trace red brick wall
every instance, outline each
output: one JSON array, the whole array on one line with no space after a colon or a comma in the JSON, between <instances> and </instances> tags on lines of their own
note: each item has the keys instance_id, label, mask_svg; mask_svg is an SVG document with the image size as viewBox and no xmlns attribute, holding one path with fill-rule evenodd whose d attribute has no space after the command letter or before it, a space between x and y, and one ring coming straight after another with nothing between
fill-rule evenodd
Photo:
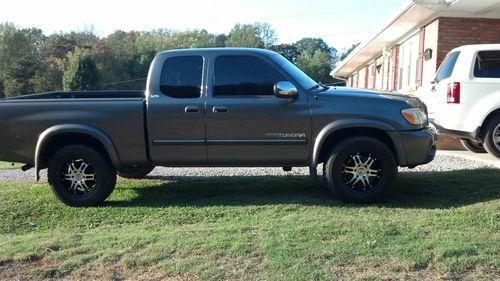
<instances>
[{"instance_id":1,"label":"red brick wall","mask_svg":"<svg viewBox=\"0 0 500 281\"><path fill-rule=\"evenodd\" d=\"M500 19L463 18L452 18L444 17L439 19L438 45L437 60L437 66L439 66L446 55L452 49L463 45L474 44L485 44L500 43Z\"/></svg>"}]
</instances>

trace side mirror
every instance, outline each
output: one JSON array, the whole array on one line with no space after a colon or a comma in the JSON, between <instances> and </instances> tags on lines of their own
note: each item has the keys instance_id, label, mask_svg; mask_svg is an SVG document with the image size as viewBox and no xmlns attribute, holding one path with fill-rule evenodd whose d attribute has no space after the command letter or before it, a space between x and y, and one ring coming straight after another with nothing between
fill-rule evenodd
<instances>
[{"instance_id":1,"label":"side mirror","mask_svg":"<svg viewBox=\"0 0 500 281\"><path fill-rule=\"evenodd\" d=\"M291 83L287 81L279 81L281 82L277 82L274 86L274 93L276 97L281 98L296 98L298 95L298 91L296 87Z\"/></svg>"}]
</instances>

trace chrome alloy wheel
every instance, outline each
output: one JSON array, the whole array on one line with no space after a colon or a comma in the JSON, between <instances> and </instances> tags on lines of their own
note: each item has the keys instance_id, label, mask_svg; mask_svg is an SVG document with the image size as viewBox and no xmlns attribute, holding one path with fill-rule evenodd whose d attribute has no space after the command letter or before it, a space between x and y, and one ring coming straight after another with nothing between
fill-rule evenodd
<instances>
[{"instance_id":1,"label":"chrome alloy wheel","mask_svg":"<svg viewBox=\"0 0 500 281\"><path fill-rule=\"evenodd\" d=\"M493 131L492 137L493 139L493 143L494 143L496 148L500 151L500 124L498 124Z\"/></svg>"},{"instance_id":2,"label":"chrome alloy wheel","mask_svg":"<svg viewBox=\"0 0 500 281\"><path fill-rule=\"evenodd\" d=\"M95 187L97 182L96 172L92 166L84 161L82 158L78 160L73 160L65 164L64 171L62 175L64 184L68 191L72 192L78 195L83 195L87 194L92 191Z\"/></svg>"},{"instance_id":3,"label":"chrome alloy wheel","mask_svg":"<svg viewBox=\"0 0 500 281\"><path fill-rule=\"evenodd\" d=\"M345 184L350 187L354 190L360 192L367 191L373 188L380 180L382 170L381 169L379 160L371 154L356 153L349 156L344 162L342 166L342 171L341 171Z\"/></svg>"}]
</instances>

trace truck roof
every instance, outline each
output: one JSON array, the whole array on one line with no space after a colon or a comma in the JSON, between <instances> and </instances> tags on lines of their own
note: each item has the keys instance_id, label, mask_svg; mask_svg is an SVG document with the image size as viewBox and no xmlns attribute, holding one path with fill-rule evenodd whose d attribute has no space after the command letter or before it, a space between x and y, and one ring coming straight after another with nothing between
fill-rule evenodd
<instances>
[{"instance_id":1,"label":"truck roof","mask_svg":"<svg viewBox=\"0 0 500 281\"><path fill-rule=\"evenodd\" d=\"M252 53L257 53L259 54L268 56L277 54L276 52L269 50L265 49L253 48L248 48L226 47L221 47L219 48L202 48L180 49L175 49L163 51L159 53L159 54L176 52L174 53L189 53L203 51L208 52L223 53L227 53L229 54L235 52L243 52L241 51Z\"/></svg>"}]
</instances>

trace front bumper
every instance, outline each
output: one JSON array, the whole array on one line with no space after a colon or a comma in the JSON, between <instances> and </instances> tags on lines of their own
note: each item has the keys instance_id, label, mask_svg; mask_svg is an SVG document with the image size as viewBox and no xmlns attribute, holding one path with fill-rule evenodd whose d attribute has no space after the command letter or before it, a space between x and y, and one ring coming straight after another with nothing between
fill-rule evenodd
<instances>
[{"instance_id":1,"label":"front bumper","mask_svg":"<svg viewBox=\"0 0 500 281\"><path fill-rule=\"evenodd\" d=\"M421 130L411 131L399 131L398 134L401 141L401 145L398 150L399 154L400 166L405 167L413 167L431 162L434 158L436 153L437 133L433 128L429 127Z\"/></svg>"}]
</instances>

